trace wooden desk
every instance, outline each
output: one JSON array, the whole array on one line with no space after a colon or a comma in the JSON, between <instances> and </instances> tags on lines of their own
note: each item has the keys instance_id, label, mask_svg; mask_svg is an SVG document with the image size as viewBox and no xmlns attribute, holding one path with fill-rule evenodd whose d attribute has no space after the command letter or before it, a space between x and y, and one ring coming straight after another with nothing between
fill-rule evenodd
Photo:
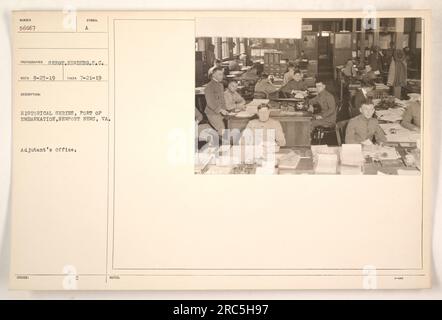
<instances>
[{"instance_id":1,"label":"wooden desk","mask_svg":"<svg viewBox=\"0 0 442 320\"><path fill-rule=\"evenodd\" d=\"M311 129L311 116L295 116L279 115L277 116L271 116L271 118L280 121L285 136L286 142L286 147L305 146L311 146L311 139L310 135ZM241 131L245 129L249 121L258 117L256 116L249 118L239 118L232 116L227 117L227 128L232 129L238 129Z\"/></svg>"}]
</instances>

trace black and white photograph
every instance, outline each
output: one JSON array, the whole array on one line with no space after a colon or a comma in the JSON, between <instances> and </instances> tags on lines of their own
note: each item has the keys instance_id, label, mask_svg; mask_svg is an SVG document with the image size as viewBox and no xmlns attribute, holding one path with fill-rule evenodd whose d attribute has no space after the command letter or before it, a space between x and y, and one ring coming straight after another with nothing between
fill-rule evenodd
<instances>
[{"instance_id":1,"label":"black and white photograph","mask_svg":"<svg viewBox=\"0 0 442 320\"><path fill-rule=\"evenodd\" d=\"M300 38L195 37L195 174L354 174L377 175L420 175L421 121L424 106L421 100L422 46L422 18L303 18Z\"/></svg>"}]
</instances>

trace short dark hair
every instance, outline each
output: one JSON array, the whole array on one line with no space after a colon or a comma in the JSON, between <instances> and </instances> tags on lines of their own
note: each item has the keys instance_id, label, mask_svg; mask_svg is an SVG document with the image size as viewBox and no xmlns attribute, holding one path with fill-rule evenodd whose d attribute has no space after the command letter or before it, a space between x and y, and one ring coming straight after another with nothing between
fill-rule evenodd
<instances>
[{"instance_id":1,"label":"short dark hair","mask_svg":"<svg viewBox=\"0 0 442 320\"><path fill-rule=\"evenodd\" d=\"M263 103L259 105L258 104L257 111L258 111L263 108L269 108L269 106L267 104Z\"/></svg>"},{"instance_id":2,"label":"short dark hair","mask_svg":"<svg viewBox=\"0 0 442 320\"><path fill-rule=\"evenodd\" d=\"M268 78L268 74L266 73L262 73L261 76L262 79L264 79Z\"/></svg>"},{"instance_id":3,"label":"short dark hair","mask_svg":"<svg viewBox=\"0 0 442 320\"><path fill-rule=\"evenodd\" d=\"M216 59L215 62L216 63L221 63L221 60L220 59Z\"/></svg>"},{"instance_id":4,"label":"short dark hair","mask_svg":"<svg viewBox=\"0 0 442 320\"><path fill-rule=\"evenodd\" d=\"M295 69L294 74L301 74L302 76L302 74L301 70L297 69Z\"/></svg>"}]
</instances>

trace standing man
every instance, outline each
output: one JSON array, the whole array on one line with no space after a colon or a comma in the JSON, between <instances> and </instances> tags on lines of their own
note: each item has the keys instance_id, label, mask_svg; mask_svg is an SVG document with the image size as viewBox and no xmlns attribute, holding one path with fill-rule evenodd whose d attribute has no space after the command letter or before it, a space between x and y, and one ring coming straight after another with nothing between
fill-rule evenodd
<instances>
[{"instance_id":1,"label":"standing man","mask_svg":"<svg viewBox=\"0 0 442 320\"><path fill-rule=\"evenodd\" d=\"M392 87L393 94L396 98L401 99L402 95L402 88L407 85L407 66L405 60L405 56L402 50L398 49L395 52L392 59L389 70L387 84L388 86Z\"/></svg>"},{"instance_id":2,"label":"standing man","mask_svg":"<svg viewBox=\"0 0 442 320\"><path fill-rule=\"evenodd\" d=\"M379 50L379 48L378 46L374 46L371 50L371 52L368 58L368 64L370 65L372 72L377 71L381 72L382 70L382 55Z\"/></svg>"},{"instance_id":3,"label":"standing man","mask_svg":"<svg viewBox=\"0 0 442 320\"><path fill-rule=\"evenodd\" d=\"M316 86L318 93L316 97L310 100L309 112L314 112L313 104L318 104L321 110L318 114L314 115L314 120L312 120L312 129L319 126L328 127L333 127L336 123L336 105L335 101L334 96L325 89L327 87L321 82L317 82Z\"/></svg>"},{"instance_id":4,"label":"standing man","mask_svg":"<svg viewBox=\"0 0 442 320\"><path fill-rule=\"evenodd\" d=\"M224 97L224 89L223 82L224 73L222 68L214 68L212 75L212 79L207 85L205 89L205 96L207 104L205 111L210 124L218 133L221 137L222 133L225 128L223 116L227 114L225 102Z\"/></svg>"}]
</instances>

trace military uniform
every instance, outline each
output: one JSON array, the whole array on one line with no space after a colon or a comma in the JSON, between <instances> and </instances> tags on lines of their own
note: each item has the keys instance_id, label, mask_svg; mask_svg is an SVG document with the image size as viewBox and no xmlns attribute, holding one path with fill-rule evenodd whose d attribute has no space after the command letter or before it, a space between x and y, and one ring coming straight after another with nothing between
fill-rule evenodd
<instances>
[{"instance_id":1,"label":"military uniform","mask_svg":"<svg viewBox=\"0 0 442 320\"><path fill-rule=\"evenodd\" d=\"M346 130L345 143L350 144L357 144L362 142L366 140L371 140L375 139L377 143L386 141L385 135L382 129L379 125L377 119L371 118L367 119L364 115L361 114L351 119L349 122Z\"/></svg>"},{"instance_id":2,"label":"military uniform","mask_svg":"<svg viewBox=\"0 0 442 320\"><path fill-rule=\"evenodd\" d=\"M310 104L319 104L321 111L316 115L320 115L323 119L316 119L312 121L312 128L319 126L330 127L336 124L336 105L335 100L333 95L324 89L314 98L310 100Z\"/></svg>"},{"instance_id":3,"label":"military uniform","mask_svg":"<svg viewBox=\"0 0 442 320\"><path fill-rule=\"evenodd\" d=\"M223 109L225 109L224 88L223 83L212 79L205 88L205 96L207 104L205 110L209 122L214 129L221 135L224 128L225 130L224 119L220 112Z\"/></svg>"}]
</instances>

